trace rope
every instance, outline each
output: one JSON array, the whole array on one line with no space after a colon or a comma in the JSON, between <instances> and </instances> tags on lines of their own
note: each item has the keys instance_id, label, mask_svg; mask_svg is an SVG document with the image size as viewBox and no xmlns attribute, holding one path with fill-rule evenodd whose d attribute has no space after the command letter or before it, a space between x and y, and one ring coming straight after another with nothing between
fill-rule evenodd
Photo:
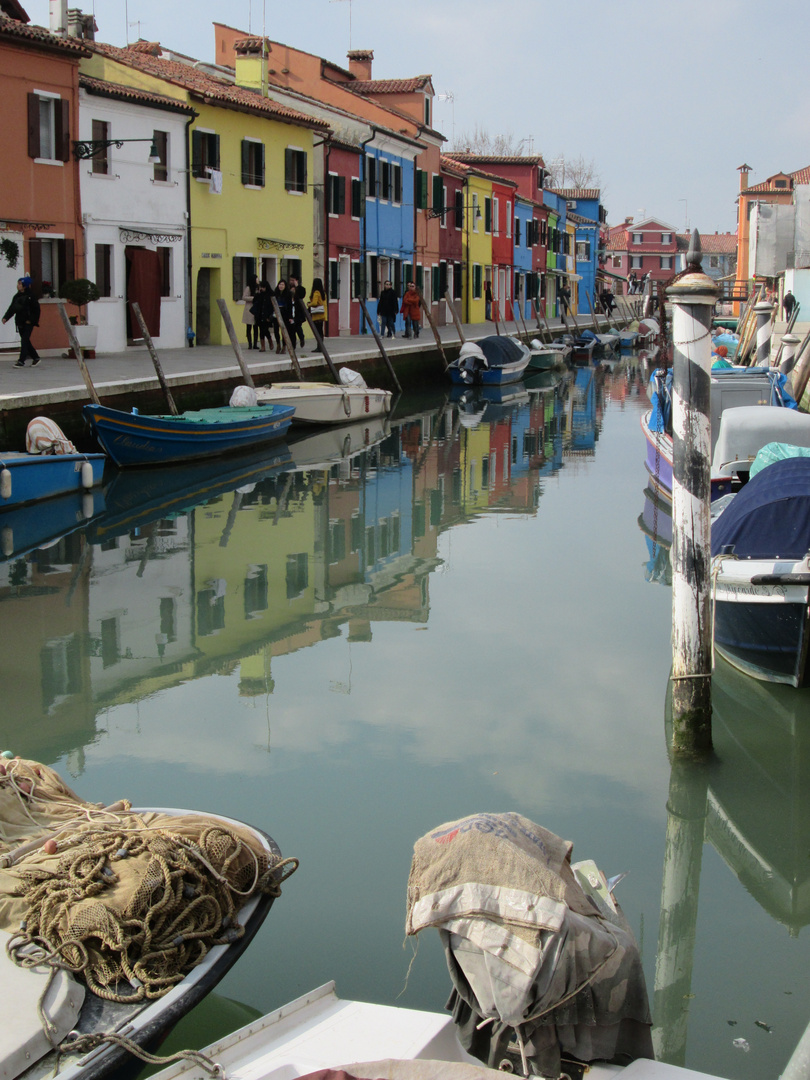
<instances>
[{"instance_id":1,"label":"rope","mask_svg":"<svg viewBox=\"0 0 810 1080\"><path fill-rule=\"evenodd\" d=\"M58 1072L62 1058L65 1054L82 1055L89 1053L105 1044L119 1047L127 1051L149 1065L167 1065L182 1060L195 1064L215 1078L225 1078L226 1074L222 1066L201 1052L193 1050L183 1050L167 1056L154 1055L129 1038L113 1032L78 1035L74 1038L69 1038L57 1048L57 1060L54 1075Z\"/></svg>"}]
</instances>

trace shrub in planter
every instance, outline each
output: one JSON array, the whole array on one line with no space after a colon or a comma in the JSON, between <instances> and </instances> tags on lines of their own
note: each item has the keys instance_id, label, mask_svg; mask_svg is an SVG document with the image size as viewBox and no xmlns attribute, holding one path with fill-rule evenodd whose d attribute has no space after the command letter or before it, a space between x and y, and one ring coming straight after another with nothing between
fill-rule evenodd
<instances>
[{"instance_id":1,"label":"shrub in planter","mask_svg":"<svg viewBox=\"0 0 810 1080\"><path fill-rule=\"evenodd\" d=\"M81 310L90 302L94 302L100 298L100 292L95 283L88 279L78 278L65 281L60 288L59 293L60 297L80 309L79 315L70 317L72 323L82 325L86 323L86 316Z\"/></svg>"}]
</instances>

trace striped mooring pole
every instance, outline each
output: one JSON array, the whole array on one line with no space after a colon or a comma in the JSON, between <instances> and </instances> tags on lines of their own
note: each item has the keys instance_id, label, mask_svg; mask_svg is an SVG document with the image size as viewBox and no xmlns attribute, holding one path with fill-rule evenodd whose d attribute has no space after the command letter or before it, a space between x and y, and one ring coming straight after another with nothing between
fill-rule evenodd
<instances>
[{"instance_id":1,"label":"striped mooring pole","mask_svg":"<svg viewBox=\"0 0 810 1080\"><path fill-rule=\"evenodd\" d=\"M771 318L774 305L768 301L761 301L755 305L754 310L757 319L756 340L756 366L769 366L770 360L770 349L772 330L772 323Z\"/></svg>"},{"instance_id":2,"label":"striped mooring pole","mask_svg":"<svg viewBox=\"0 0 810 1080\"><path fill-rule=\"evenodd\" d=\"M673 752L700 753L711 750L711 688L712 630L710 595L710 488L711 420L710 412L711 322L719 288L701 269L702 255L698 231L694 229L687 258L687 271L666 291L672 305L673 360L672 405L673 440L672 543L672 682Z\"/></svg>"}]
</instances>

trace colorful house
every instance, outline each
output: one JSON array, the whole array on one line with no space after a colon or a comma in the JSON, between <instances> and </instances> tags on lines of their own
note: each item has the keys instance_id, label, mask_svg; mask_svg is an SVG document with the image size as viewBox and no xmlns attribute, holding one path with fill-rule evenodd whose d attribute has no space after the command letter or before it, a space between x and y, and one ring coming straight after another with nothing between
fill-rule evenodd
<instances>
[{"instance_id":1,"label":"colorful house","mask_svg":"<svg viewBox=\"0 0 810 1080\"><path fill-rule=\"evenodd\" d=\"M189 325L199 344L219 344L228 340L216 301L224 297L234 322L241 321L243 291L251 273L274 283L293 274L306 283L312 276L313 191L310 183L315 137L328 134L328 125L268 99L253 90L234 84L230 77L215 74L153 42L139 42L125 49L97 43L83 73L102 80L169 96L193 108L196 114L188 130L190 245Z\"/></svg>"},{"instance_id":2,"label":"colorful house","mask_svg":"<svg viewBox=\"0 0 810 1080\"><path fill-rule=\"evenodd\" d=\"M522 315L524 320L533 320L535 315L533 304L538 300L539 285L534 272L533 248L534 234L534 202L516 194L515 199L513 234L513 294L516 319Z\"/></svg>"},{"instance_id":3,"label":"colorful house","mask_svg":"<svg viewBox=\"0 0 810 1080\"><path fill-rule=\"evenodd\" d=\"M444 211L440 219L439 308L446 304L444 297L447 292L456 303L457 314L461 315L460 306L463 296L464 270L464 250L466 186L466 169L450 157L442 156L441 161L442 198ZM443 321L449 321L445 312Z\"/></svg>"},{"instance_id":4,"label":"colorful house","mask_svg":"<svg viewBox=\"0 0 810 1080\"><path fill-rule=\"evenodd\" d=\"M62 352L68 341L53 300L65 280L86 275L86 255L80 217L79 164L72 150L79 135L79 62L90 54L84 42L29 25L22 7L5 2L0 20L0 95L3 105L4 151L0 171L0 294L5 297L3 311L14 293L17 279L27 272L33 277L35 292L43 298L40 327L33 338L38 350ZM0 349L16 350L20 342L12 320L0 328Z\"/></svg>"},{"instance_id":5,"label":"colorful house","mask_svg":"<svg viewBox=\"0 0 810 1080\"><path fill-rule=\"evenodd\" d=\"M648 274L654 287L667 281L676 274L677 250L676 233L672 227L659 219L649 218L636 223L632 216L628 216L623 223L610 229L608 237L608 249L612 269L622 276L634 275L639 282Z\"/></svg>"}]
</instances>

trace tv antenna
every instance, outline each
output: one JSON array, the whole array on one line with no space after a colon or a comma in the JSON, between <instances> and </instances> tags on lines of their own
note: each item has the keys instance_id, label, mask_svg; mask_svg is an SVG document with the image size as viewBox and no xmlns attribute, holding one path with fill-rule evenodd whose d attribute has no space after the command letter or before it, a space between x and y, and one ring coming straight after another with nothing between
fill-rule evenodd
<instances>
[{"instance_id":1,"label":"tv antenna","mask_svg":"<svg viewBox=\"0 0 810 1080\"><path fill-rule=\"evenodd\" d=\"M330 2L348 2L349 6L349 52L352 48L351 37L352 39L352 4L353 0L330 0Z\"/></svg>"}]
</instances>

